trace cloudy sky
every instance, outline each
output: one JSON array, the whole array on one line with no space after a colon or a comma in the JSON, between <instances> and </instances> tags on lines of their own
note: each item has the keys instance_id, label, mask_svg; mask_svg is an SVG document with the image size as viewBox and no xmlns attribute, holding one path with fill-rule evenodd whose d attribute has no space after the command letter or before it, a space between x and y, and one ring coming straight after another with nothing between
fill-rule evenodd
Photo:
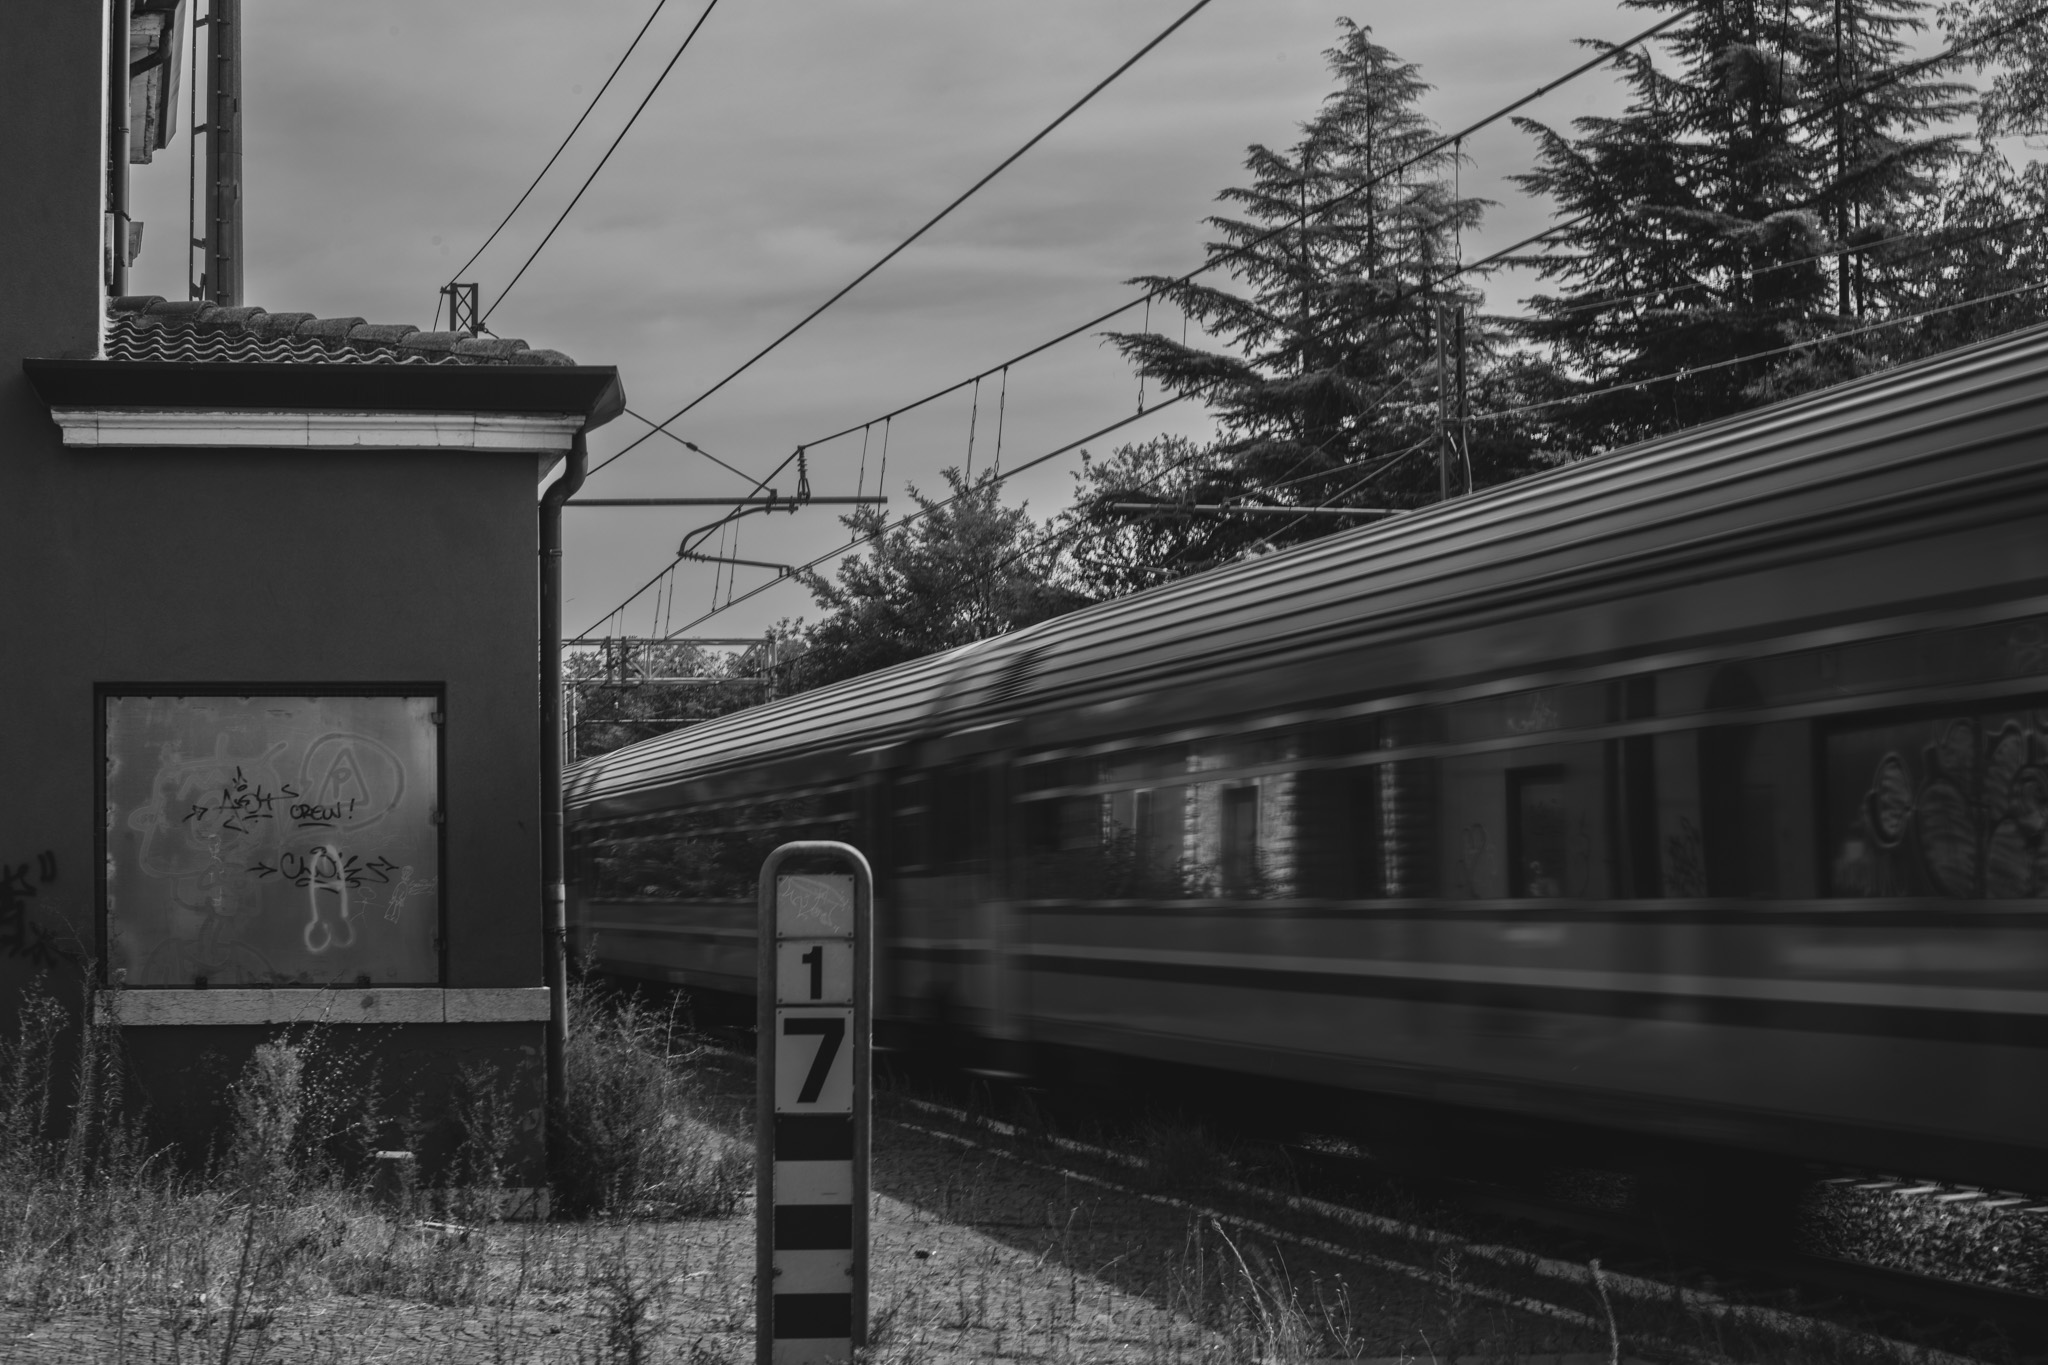
<instances>
[{"instance_id":1,"label":"cloudy sky","mask_svg":"<svg viewBox=\"0 0 2048 1365\"><path fill-rule=\"evenodd\" d=\"M634 410L666 418L877 258L1183 12L1190 0L722 0L563 229L502 304L496 298L703 13L703 0L667 0L648 35L554 172L474 269L496 332L620 369ZM797 445L884 412L1035 345L1130 296L1124 279L1198 264L1215 192L1240 180L1247 143L1285 144L1331 86L1321 55L1348 14L1436 84L1425 111L1444 128L1460 127L1577 65L1576 38L1630 36L1652 20L1611 0L1440 0L1395 5L1315 0L1217 0L1002 177L802 334L679 423L677 432L742 469L764 473ZM484 238L565 134L652 8L652 0L350 0L261 0L246 7L247 300L269 308L430 325L440 284ZM1000 437L1006 467L1104 427L1135 410L1138 384L1107 346L1083 337L1011 371ZM669 560L683 532L710 519L704 509L594 510L568 513L568 629L589 627ZM171 149L134 173L139 215L151 225L133 287L182 298L186 163L183 131ZM903 510L906 480L928 491L967 456L971 395L962 393L892 424L886 493ZM658 436L594 478L591 496L712 496L746 491L738 477ZM1529 163L1528 140L1501 124L1472 140L1465 188L1502 202L1468 250L1480 254L1541 227L1544 212L1500 182ZM828 509L743 522L738 556L802 562L847 538ZM688 566L668 594L643 596L623 619L631 633L681 628L712 605L713 569ZM705 623L696 633L735 637L816 609L788 582ZM858 435L814 451L810 481L818 494L855 492L863 445ZM1616 102L1612 82L1599 75L1578 80L1525 112L1555 123ZM1017 479L1010 494L1044 515L1068 499L1075 454ZM1095 448L1168 430L1203 432L1202 414L1183 406L1125 429ZM976 467L994 454L996 391L982 388ZM592 437L598 460L647 428L623 417ZM877 428L862 490L874 493L882 447ZM740 569L740 593L773 575ZM1519 282L1504 281L1494 303L1509 307ZM1179 326L1160 306L1154 327Z\"/></svg>"}]
</instances>

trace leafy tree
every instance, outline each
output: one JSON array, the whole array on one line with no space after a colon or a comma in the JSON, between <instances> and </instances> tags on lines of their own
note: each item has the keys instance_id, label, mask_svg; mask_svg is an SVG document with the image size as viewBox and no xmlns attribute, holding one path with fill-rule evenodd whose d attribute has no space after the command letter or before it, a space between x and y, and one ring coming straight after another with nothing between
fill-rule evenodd
<instances>
[{"instance_id":1,"label":"leafy tree","mask_svg":"<svg viewBox=\"0 0 2048 1365\"><path fill-rule=\"evenodd\" d=\"M1152 332L1113 335L1114 344L1143 372L1177 393L1201 395L1219 421L1224 438L1176 488L1191 502L1245 501L1306 506L1357 499L1411 507L1440 497L1439 474L1427 453L1437 439L1439 362L1446 319L1478 302L1471 289L1450 279L1459 231L1477 225L1485 204L1455 190L1456 149L1434 147L1440 135L1416 106L1429 87L1417 72L1347 19L1326 58L1339 85L1289 150L1252 146L1246 162L1252 183L1221 193L1237 213L1207 219L1218 235L1207 254L1225 278L1144 277L1134 282L1156 290L1228 347L1218 350ZM1306 539L1341 526L1330 519L1228 517L1214 525L1131 528L1122 537L1126 552L1150 544L1190 567L1235 557L1265 543ZM1095 470L1091 479L1105 490L1167 449L1127 447ZM1475 325L1467 339L1473 354L1486 354L1495 339ZM1399 453L1411 457L1375 474L1377 464ZM1105 534L1109 521L1090 514Z\"/></svg>"},{"instance_id":2,"label":"leafy tree","mask_svg":"<svg viewBox=\"0 0 2048 1365\"><path fill-rule=\"evenodd\" d=\"M1074 503L1061 519L1060 535L1073 584L1086 596L1098 600L1116 598L1235 558L1245 550L1245 532L1259 529L1241 519L1183 514L1171 510L1176 503L1213 502L1222 486L1236 487L1226 456L1215 444L1201 445L1180 436L1169 435L1117 447L1107 459L1096 460L1084 450L1081 469L1075 474ZM1159 513L1134 515L1117 504L1155 501L1163 504Z\"/></svg>"},{"instance_id":3,"label":"leafy tree","mask_svg":"<svg viewBox=\"0 0 2048 1365\"><path fill-rule=\"evenodd\" d=\"M1954 43L1970 43L1969 55L1980 71L1991 70L1994 75L1978 106L1979 132L1985 141L2012 136L2037 136L2048 132L2048 14L2039 0L1952 0L1941 8L1942 28Z\"/></svg>"},{"instance_id":4,"label":"leafy tree","mask_svg":"<svg viewBox=\"0 0 2048 1365\"><path fill-rule=\"evenodd\" d=\"M1949 309L1920 323L1874 335L1865 345L1872 349L1888 344L1894 362L1942 351L2048 319L2048 273L2048 167L2036 161L2017 171L1996 148L1986 146L1970 157L1922 208L1912 233L1887 268L1909 276L1917 310ZM1984 300L1967 308L1954 306Z\"/></svg>"},{"instance_id":5,"label":"leafy tree","mask_svg":"<svg viewBox=\"0 0 2048 1365\"><path fill-rule=\"evenodd\" d=\"M1581 450L1616 445L1720 416L1869 367L1872 359L1852 346L1788 356L1758 355L1841 330L1862 313L1905 308L1911 284L1862 247L1900 235L1956 154L1953 137L1928 130L1963 109L1961 88L1939 78L1940 65L1905 61L1903 33L1921 23L1922 0L1706 0L1665 36L1669 67L1647 51L1617 57L1633 94L1622 115L1576 119L1569 137L1532 120L1518 120L1538 141L1538 168L1516 179L1529 191L1551 198L1569 225L1558 239L1566 250L1540 259L1541 276L1563 288L1531 299L1525 335L1549 349L1563 392L1585 395L1557 420L1560 445ZM1679 0L1626 0L1635 8L1675 9Z\"/></svg>"},{"instance_id":6,"label":"leafy tree","mask_svg":"<svg viewBox=\"0 0 2048 1365\"><path fill-rule=\"evenodd\" d=\"M948 499L929 498L911 486L908 491L924 515L891 529L881 508L861 508L841 520L858 536L876 536L868 556L853 555L841 562L836 584L811 574L806 582L825 617L800 633L801 652L788 667L788 690L798 691L847 678L1036 623L1084 603L1080 593L1058 581L1057 548L1022 508L1004 507L992 472L969 484L955 468L942 471L951 491Z\"/></svg>"},{"instance_id":7,"label":"leafy tree","mask_svg":"<svg viewBox=\"0 0 2048 1365\"><path fill-rule=\"evenodd\" d=\"M777 695L775 663L790 648L771 631L768 643L737 654L715 654L687 644L639 645L628 651L615 645L600 652L574 652L564 660L564 677L575 738L571 759L589 757L753 705ZM704 683L674 684L649 679L704 678Z\"/></svg>"}]
</instances>

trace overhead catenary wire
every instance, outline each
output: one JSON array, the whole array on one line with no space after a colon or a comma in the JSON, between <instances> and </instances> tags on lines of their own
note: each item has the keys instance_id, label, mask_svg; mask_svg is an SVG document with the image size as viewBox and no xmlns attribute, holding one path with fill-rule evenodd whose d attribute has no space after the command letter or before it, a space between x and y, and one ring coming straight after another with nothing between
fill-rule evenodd
<instances>
[{"instance_id":1,"label":"overhead catenary wire","mask_svg":"<svg viewBox=\"0 0 2048 1365\"><path fill-rule=\"evenodd\" d=\"M476 262L498 237L554 166L611 86L665 6L668 0L656 0L654 7L594 96L549 158L511 208L476 250L449 277L450 282L457 280Z\"/></svg>"},{"instance_id":2,"label":"overhead catenary wire","mask_svg":"<svg viewBox=\"0 0 2048 1365\"><path fill-rule=\"evenodd\" d=\"M867 544L968 496L968 491L935 502L905 515L892 524L885 524L873 532L826 552L801 565L795 566L793 572L758 586L726 602L680 628L680 632L686 632L737 603L745 601L780 582L798 578L825 563L863 545ZM1009 472L989 479L990 487L996 485L1184 400L1182 395L1164 400L1141 412L1124 417L1084 436L1022 463ZM615 613L658 581L658 574L604 619Z\"/></svg>"},{"instance_id":3,"label":"overhead catenary wire","mask_svg":"<svg viewBox=\"0 0 2048 1365\"><path fill-rule=\"evenodd\" d=\"M1458 144L1473 133L1506 116L1544 94L1647 41L1684 17L1684 11L1618 45L1513 103L1439 141L1412 159L1307 210L1307 216L1319 216L1448 146ZM1085 333L1167 292L1164 286L1135 297L1014 356L868 420L874 422L916 410ZM1515 243L1420 283L1417 290L1426 292L1455 277L1498 264L1529 264L1511 259L1520 252L1584 223L1592 214L1587 211L1559 221ZM1172 286L1187 283L1233 258L1289 230L1285 224L1226 251L1169 282ZM867 423L858 423L807 442L813 449L858 431ZM1996 35L1982 35L1948 49L1942 56L1956 55ZM1983 233L1952 240L1948 245L1959 245ZM1862 251L1881 244L1872 242L1848 249ZM2038 13L2048 14L2046 5Z\"/></svg>"},{"instance_id":4,"label":"overhead catenary wire","mask_svg":"<svg viewBox=\"0 0 2048 1365\"><path fill-rule=\"evenodd\" d=\"M1186 11L1008 156L861 273L676 412L661 425L677 420L747 371L889 263L1038 144L1213 1L1197 0ZM647 439L644 435L603 463L609 463Z\"/></svg>"},{"instance_id":5,"label":"overhead catenary wire","mask_svg":"<svg viewBox=\"0 0 2048 1365\"><path fill-rule=\"evenodd\" d=\"M2048 280L2034 283L1830 333L1777 347L1610 385L1601 388L1472 416L1474 421L1498 420L1646 387L1650 385L1683 380L1690 377L1872 333L1932 317L2048 289Z\"/></svg>"},{"instance_id":6,"label":"overhead catenary wire","mask_svg":"<svg viewBox=\"0 0 2048 1365\"><path fill-rule=\"evenodd\" d=\"M624 409L625 413L695 453L726 469L743 479L752 479L751 475L691 442L664 428L658 426L651 420L629 407Z\"/></svg>"},{"instance_id":7,"label":"overhead catenary wire","mask_svg":"<svg viewBox=\"0 0 2048 1365\"><path fill-rule=\"evenodd\" d=\"M1683 19L1698 4L1696 0L1664 19L1621 43L1604 46L1600 53L1526 95L1490 113L1452 134L1442 138L1409 158L1361 182L1350 189L1315 206L1310 212L1319 215L1370 190L1433 156L1437 153L1527 106L1534 101L1657 36ZM957 391L977 379L986 377L1007 365L1019 363L1087 332L1165 293L1171 288L1192 281L1290 230L1287 225L1282 225L1215 254L1201 264L1170 281L1166 285L1152 289L974 376L890 412L886 416L900 415ZM765 355L789 335L809 321L808 317L787 333L681 409L658 426L663 427L681 417ZM594 466L590 472L594 474L644 443L651 433L642 434L620 450ZM863 424L858 423L808 444L815 446L849 435ZM910 243L908 240L854 281L855 286ZM1531 240L1554 234L1569 224L1560 224L1546 230ZM811 315L821 312L854 286L850 285ZM1178 21L1175 26L1192 16L1192 9ZM1173 29L1169 28L1153 45L1162 40Z\"/></svg>"},{"instance_id":8,"label":"overhead catenary wire","mask_svg":"<svg viewBox=\"0 0 2048 1365\"><path fill-rule=\"evenodd\" d=\"M1686 10L1682 10L1624 43L1605 48L1600 54L1559 78L1534 91L1529 95L1444 139L1418 155L1412 161L1390 169L1385 175L1391 175L1403 172L1412 164L1440 150L1446 145L1461 146L1465 137L1492 122L1507 116L1535 99L1584 73L1654 37L1684 17ZM884 465L885 471L888 424L889 419L964 387L990 375L1007 369L1009 365L1038 353L1095 327L1140 303L1144 303L1164 292L1164 288L1150 290L1145 294L1060 335L1012 359L968 379L883 415L881 419L885 422ZM1576 219L1552 225L1515 246L1493 254L1468 266L1462 264L1450 274L1460 274L1500 260L1523 248L1567 230L1577 222L1583 220L1585 214ZM1253 238L1226 253L1221 253L1169 284L1184 283L1218 266L1256 246L1262 238ZM1325 212L1339 202L1369 189L1386 176L1382 175L1316 207L1317 212ZM627 447L600 463L598 469L612 462L632 449L645 440L651 431L637 439ZM807 444L816 445L849 434L854 428L848 428ZM790 460L786 459L766 477L771 478L788 464ZM1285 228L1277 228L1263 236L1268 238L1279 234ZM667 434L665 423L651 425ZM1558 401L1574 401L1590 395L1576 395L1571 399ZM756 489L766 484L764 479L756 482ZM870 426L875 419L870 419L861 426ZM708 392L693 403L709 396ZM1489 414L1482 416L1498 416L1507 414ZM1958 45L1957 51L1968 45Z\"/></svg>"},{"instance_id":9,"label":"overhead catenary wire","mask_svg":"<svg viewBox=\"0 0 2048 1365\"><path fill-rule=\"evenodd\" d=\"M1405 376L1388 385L1364 410L1367 415L1376 410L1397 395L1400 391L1416 382L1420 376L1420 371ZM880 459L880 467L878 475L878 490L886 485L886 470L893 422L894 412L878 419L884 427L884 436L881 444ZM664 567L645 583L638 588L621 603L619 610L629 605L650 588L660 581L663 575L670 573L682 562L682 557L679 553L676 559ZM1558 227L1533 235L1494 254L1494 256L1473 262L1469 268L1476 268L1501 255L1523 249L1547 235L1551 232L1568 225L1558 225ZM766 485L767 479L772 478L797 457L793 452L765 476L753 483L753 490L757 491ZM1168 470L1160 471L1161 475L1178 467L1199 452L1198 449L1190 452L1190 455L1174 462L1169 466ZM1330 442L1326 440L1307 453L1303 458L1305 460L1325 448ZM847 549L855 548L859 543L864 543L856 533L848 542ZM1321 477L1331 473L1343 472L1345 467L1341 466L1334 470L1324 471L1308 477ZM717 610L716 596L718 585L715 571L715 580L713 590L713 607ZM707 530L715 528L721 529L728 523L729 518L713 524L713 528L706 528ZM964 385L949 388L946 392L953 392ZM663 435L668 435L673 439L678 439L671 433L664 431ZM1154 404L1154 410L1166 404ZM1042 462L1042 459L1030 462L1034 465ZM1172 402L1188 395L1178 395ZM1009 476L997 479L998 484ZM721 553L723 553L723 543L721 539ZM1115 430L1114 426L1104 430ZM1127 420L1136 420L1135 416ZM686 549L688 545L687 539L685 545Z\"/></svg>"},{"instance_id":10,"label":"overhead catenary wire","mask_svg":"<svg viewBox=\"0 0 2048 1365\"><path fill-rule=\"evenodd\" d=\"M479 321L480 327L496 311L548 244L595 180L689 47L720 0L708 0L706 6L624 125L566 206Z\"/></svg>"},{"instance_id":11,"label":"overhead catenary wire","mask_svg":"<svg viewBox=\"0 0 2048 1365\"><path fill-rule=\"evenodd\" d=\"M979 381L974 385L971 405L969 438L967 443L965 467L965 476L971 484L976 431L978 424Z\"/></svg>"},{"instance_id":12,"label":"overhead catenary wire","mask_svg":"<svg viewBox=\"0 0 2048 1365\"><path fill-rule=\"evenodd\" d=\"M1727 276L1727 282L1750 281L1773 273L1815 265L1825 259L1848 257L1915 240L1924 240L1924 245L1892 259L1904 261L1953 249L1995 234L2048 222L2048 213L2036 213L1983 225L1958 235L1935 238L1943 229L1904 232L1866 242L1836 246L1799 258L1757 267ZM1551 309L1539 315L1543 318L1561 318L1661 295L1716 288L1714 281L1694 280L1675 284L1652 286Z\"/></svg>"},{"instance_id":13,"label":"overhead catenary wire","mask_svg":"<svg viewBox=\"0 0 2048 1365\"><path fill-rule=\"evenodd\" d=\"M1006 407L1008 367L1006 365L1001 372L1002 378L999 392L998 423L994 461L995 472L1000 475L1001 470L1001 457Z\"/></svg>"},{"instance_id":14,"label":"overhead catenary wire","mask_svg":"<svg viewBox=\"0 0 2048 1365\"><path fill-rule=\"evenodd\" d=\"M1461 129L1440 139L1409 159L1317 206L1314 211L1320 214L1342 202L1370 190L1375 185L1391 177L1402 174L1416 164L1448 147L1460 148L1467 137L1492 123L1509 116L1526 105L1572 80L1657 36L1682 20L1694 6L1689 5L1622 43L1606 46L1599 53L1563 75L1535 89L1528 94ZM961 388L978 384L979 380L1004 371L1010 366L1094 328L1139 304L1148 304L1150 299L1157 297L1175 285L1186 283L1209 271L1217 268L1256 247L1262 241L1279 235L1288 229L1282 226L1238 244L1227 251L1218 252L1200 265L1171 281L1124 303L1021 354L948 387L928 395L924 398L890 411L868 421L807 443L813 446L848 435L854 430L868 428L877 419L885 423L885 435L883 461L886 469L886 453L889 422L895 417ZM1468 264L1461 263L1443 276L1447 278L1499 262L1528 247L1551 238L1583 221L1586 215L1580 215L1573 219L1551 225L1521 242ZM653 434L652 429L598 465L598 470L616 460L645 441L648 435ZM705 398L740 372L736 371L718 385L702 394L674 416L680 416ZM766 477L771 478L790 462L787 458ZM741 367L747 368L767 352L763 350ZM821 311L847 291L843 291L816 311ZM844 548L849 549L863 542L857 539ZM883 262L878 262L868 273L878 268L890 258L885 257ZM665 432L666 421L653 427ZM1421 286L1427 289L1442 281L1438 280ZM755 483L757 489L765 484L765 478ZM854 284L858 284L861 279L855 279ZM844 553L843 549L832 553ZM728 600L746 600L742 598Z\"/></svg>"}]
</instances>

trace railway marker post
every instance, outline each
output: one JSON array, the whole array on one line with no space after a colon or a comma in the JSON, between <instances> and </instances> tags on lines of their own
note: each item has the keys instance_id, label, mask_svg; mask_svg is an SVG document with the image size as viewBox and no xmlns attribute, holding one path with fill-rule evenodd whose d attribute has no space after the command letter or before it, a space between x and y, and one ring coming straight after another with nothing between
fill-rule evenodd
<instances>
[{"instance_id":1,"label":"railway marker post","mask_svg":"<svg viewBox=\"0 0 2048 1365\"><path fill-rule=\"evenodd\" d=\"M757 1186L756 1365L803 1365L846 1362L867 1342L872 875L865 857L850 844L802 840L775 848L763 865L759 881L757 979ZM837 863L844 871L789 874L780 869L793 858L808 867Z\"/></svg>"}]
</instances>

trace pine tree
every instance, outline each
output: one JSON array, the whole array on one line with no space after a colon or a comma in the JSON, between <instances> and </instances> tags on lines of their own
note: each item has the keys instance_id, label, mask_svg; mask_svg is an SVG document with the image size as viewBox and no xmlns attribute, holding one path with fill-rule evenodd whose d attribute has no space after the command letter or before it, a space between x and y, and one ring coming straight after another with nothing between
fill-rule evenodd
<instances>
[{"instance_id":1,"label":"pine tree","mask_svg":"<svg viewBox=\"0 0 2048 1365\"><path fill-rule=\"evenodd\" d=\"M1950 64L1915 60L1902 35L1923 30L1924 0L1808 0L1806 33L1798 36L1798 60L1809 74L1799 124L1812 146L1814 203L1839 248L1860 248L1898 236L1918 207L1937 193L1939 173L1955 161L1958 137L1929 131L1951 122L1970 108L1970 88L1939 78ZM1912 271L1898 274L1886 269L1886 256L1853 249L1834 258L1835 312L1845 321L1888 311L1910 311L1918 302L1911 290Z\"/></svg>"},{"instance_id":2,"label":"pine tree","mask_svg":"<svg viewBox=\"0 0 2048 1365\"><path fill-rule=\"evenodd\" d=\"M1416 106L1429 87L1418 73L1347 19L1326 58L1339 86L1286 152L1254 145L1246 158L1252 182L1219 195L1237 211L1206 220L1219 236L1207 249L1215 271L1187 282L1173 277L1139 278L1228 349L1211 349L1151 330L1112 338L1143 374L1175 392L1202 396L1219 422L1223 437L1195 481L1180 490L1190 502L1246 501L1304 506L1361 501L1400 507L1435 501L1443 492L1434 452L1439 432L1440 347L1456 314L1478 302L1470 287L1452 278L1460 231L1477 225L1485 204L1454 189L1458 149L1436 146L1440 135ZM1176 562L1187 569L1234 557L1267 542L1302 540L1337 529L1342 522L1230 517L1210 526L1166 533L1163 540L1202 549ZM1492 335L1473 325L1466 340L1475 355L1495 345ZM1362 487L1377 463L1405 451L1409 457ZM1450 488L1464 491L1463 460L1456 460Z\"/></svg>"},{"instance_id":3,"label":"pine tree","mask_svg":"<svg viewBox=\"0 0 2048 1365\"><path fill-rule=\"evenodd\" d=\"M1562 444L1584 450L1608 447L1705 421L1869 367L1872 358L1851 345L1764 356L1853 326L1858 316L1906 306L1906 290L1864 246L1898 235L1955 154L1953 138L1926 130L1962 109L1960 88L1939 79L1939 66L1905 61L1901 32L1919 23L1923 0L1706 0L1666 36L1667 58L1640 51L1618 58L1632 94L1620 116L1576 120L1570 137L1531 120L1519 121L1538 141L1538 169L1516 179L1573 223L1539 273L1564 287L1532 298L1524 335L1547 348L1569 391L1586 395L1555 418ZM1631 7L1670 10L1678 0L1625 0Z\"/></svg>"}]
</instances>

